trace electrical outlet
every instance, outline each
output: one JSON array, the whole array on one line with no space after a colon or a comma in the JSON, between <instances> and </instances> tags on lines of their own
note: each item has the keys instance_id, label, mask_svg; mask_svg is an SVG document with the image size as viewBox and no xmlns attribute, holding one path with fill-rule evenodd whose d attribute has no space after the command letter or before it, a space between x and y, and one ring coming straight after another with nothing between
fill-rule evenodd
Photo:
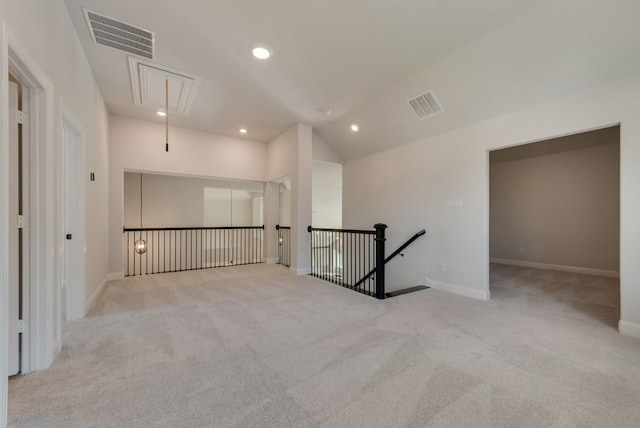
<instances>
[{"instance_id":1,"label":"electrical outlet","mask_svg":"<svg viewBox=\"0 0 640 428\"><path fill-rule=\"evenodd\" d=\"M445 262L441 262L440 265L440 270L441 272L445 272L447 271L447 267Z\"/></svg>"}]
</instances>

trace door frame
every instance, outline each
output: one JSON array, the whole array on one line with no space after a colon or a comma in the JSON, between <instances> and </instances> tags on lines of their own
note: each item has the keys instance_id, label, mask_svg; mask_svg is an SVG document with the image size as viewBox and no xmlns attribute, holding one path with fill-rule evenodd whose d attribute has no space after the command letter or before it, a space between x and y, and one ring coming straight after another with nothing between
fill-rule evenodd
<instances>
[{"instance_id":1,"label":"door frame","mask_svg":"<svg viewBox=\"0 0 640 428\"><path fill-rule=\"evenodd\" d=\"M21 144L21 154L22 162L18 169L18 173L22 182L19 198L23 200L22 205L21 214L27 221L30 217L30 146L28 121L22 127L20 134ZM28 324L30 303L29 305L30 263L30 227L22 227L20 241L22 245L21 261L21 265L22 286L19 291L19 298L22 302L20 310L21 314L20 318ZM20 342L20 373L28 371L30 363L29 356L29 350L30 336L28 328L21 333ZM21 88L20 101L22 105L20 111L28 117L30 116L29 101L30 97L28 88L19 83L18 84ZM9 216L9 227L16 227L15 221ZM16 126L15 123L10 126Z\"/></svg>"},{"instance_id":2,"label":"door frame","mask_svg":"<svg viewBox=\"0 0 640 428\"><path fill-rule=\"evenodd\" d=\"M7 23L3 20L0 24L0 119L2 124L0 138L0 190L2 201L0 211L0 229L5 237L12 222L8 214L8 126L9 122L8 103L8 76L10 72L30 93L30 115L28 129L30 137L29 172L29 202L31 216L28 220L29 236L30 282L23 287L29 296L23 300L23 309L27 308L29 317L25 329L29 340L23 340L23 356L21 371L25 373L46 368L51 364L60 346L58 333L56 329L56 301L58 294L55 285L59 273L56 250L57 237L55 225L56 209L56 172L55 155L58 150L53 123L54 99L53 84L36 61L28 52ZM7 339L5 330L8 324L7 302L8 282L7 268L9 247L6 238L0 241L0 334L0 425L5 424L7 420L8 383L7 374Z\"/></svg>"}]
</instances>

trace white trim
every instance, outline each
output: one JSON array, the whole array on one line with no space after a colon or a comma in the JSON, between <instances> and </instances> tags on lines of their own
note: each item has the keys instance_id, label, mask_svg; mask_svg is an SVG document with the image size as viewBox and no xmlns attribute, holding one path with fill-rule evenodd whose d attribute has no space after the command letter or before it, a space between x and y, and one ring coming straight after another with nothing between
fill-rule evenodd
<instances>
[{"instance_id":1,"label":"white trim","mask_svg":"<svg viewBox=\"0 0 640 428\"><path fill-rule=\"evenodd\" d=\"M9 179L9 156L8 83L8 41L5 24L3 20L0 24L0 73L0 84L2 97L0 101L0 119L1 123L0 148L0 192L2 200L0 207L0 225L1 235L4 237L9 235L9 212L8 203L9 187L8 183ZM0 426L5 427L7 423L8 381L8 346L7 327L9 323L8 308L8 283L9 244L8 239L1 239L0 244Z\"/></svg>"},{"instance_id":2,"label":"white trim","mask_svg":"<svg viewBox=\"0 0 640 428\"><path fill-rule=\"evenodd\" d=\"M109 282L115 280L122 279L124 276L124 272L119 272L115 273L111 273L107 274L103 280L86 301L86 306L85 316L88 314L95 304L97 300L102 293Z\"/></svg>"},{"instance_id":3,"label":"white trim","mask_svg":"<svg viewBox=\"0 0 640 428\"><path fill-rule=\"evenodd\" d=\"M618 330L620 334L636 338L640 338L640 323L637 323L620 320L618 326Z\"/></svg>"},{"instance_id":4,"label":"white trim","mask_svg":"<svg viewBox=\"0 0 640 428\"><path fill-rule=\"evenodd\" d=\"M307 275L311 274L311 267L296 268L292 266L289 269L292 274L300 276L303 275Z\"/></svg>"},{"instance_id":5,"label":"white trim","mask_svg":"<svg viewBox=\"0 0 640 428\"><path fill-rule=\"evenodd\" d=\"M106 281L113 281L117 280L124 279L124 271L120 271L122 272L116 272L110 273L106 275Z\"/></svg>"},{"instance_id":6,"label":"white trim","mask_svg":"<svg viewBox=\"0 0 640 428\"><path fill-rule=\"evenodd\" d=\"M499 264L523 267L548 270L573 273L606 277L617 278L621 277L619 271L606 270L590 268L569 266L551 264L525 261L497 258L490 258L490 262Z\"/></svg>"},{"instance_id":7,"label":"white trim","mask_svg":"<svg viewBox=\"0 0 640 428\"><path fill-rule=\"evenodd\" d=\"M490 166L490 151L488 148L485 152L484 166L485 170L484 179L483 211L484 219L483 238L484 246L482 250L483 272L482 284L488 301L490 294L490 224Z\"/></svg>"},{"instance_id":8,"label":"white trim","mask_svg":"<svg viewBox=\"0 0 640 428\"><path fill-rule=\"evenodd\" d=\"M483 290L472 289L468 287L443 282L430 279L426 285L432 288L451 293L475 299L479 300L486 301L490 300L490 295L489 291Z\"/></svg>"}]
</instances>

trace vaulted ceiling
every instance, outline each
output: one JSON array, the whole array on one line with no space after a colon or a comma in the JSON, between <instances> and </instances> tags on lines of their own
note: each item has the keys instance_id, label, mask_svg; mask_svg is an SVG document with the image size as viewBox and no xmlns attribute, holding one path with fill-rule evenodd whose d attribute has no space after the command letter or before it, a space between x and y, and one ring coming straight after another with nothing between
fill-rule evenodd
<instances>
[{"instance_id":1,"label":"vaulted ceiling","mask_svg":"<svg viewBox=\"0 0 640 428\"><path fill-rule=\"evenodd\" d=\"M268 0L140 0L125 2L114 0L65 0L110 113L162 122L153 110L134 105L127 53L93 43L82 8L146 29L155 34L155 64L201 77L189 116L172 115L171 124L267 142L298 122L306 123L346 160L410 142L493 116L640 72L640 28L635 21L640 14L640 2L633 0L394 0ZM406 101L432 89L445 111L428 119L418 120ZM261 61L251 57L251 47L263 43L274 53L269 60ZM355 134L349 127L356 122L361 129ZM239 134L240 127L248 130L246 135Z\"/></svg>"}]
</instances>

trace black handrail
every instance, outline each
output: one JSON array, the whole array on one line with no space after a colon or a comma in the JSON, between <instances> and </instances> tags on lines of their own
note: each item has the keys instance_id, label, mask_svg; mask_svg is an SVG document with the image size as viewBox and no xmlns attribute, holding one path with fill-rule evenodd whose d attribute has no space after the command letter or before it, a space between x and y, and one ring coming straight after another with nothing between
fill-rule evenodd
<instances>
[{"instance_id":1,"label":"black handrail","mask_svg":"<svg viewBox=\"0 0 640 428\"><path fill-rule=\"evenodd\" d=\"M384 264L386 264L399 254L421 236L425 235L427 231L423 230L419 231L403 244L389 256L384 260ZM353 285L354 288L358 287L374 274L376 273L376 269L374 269Z\"/></svg>"},{"instance_id":2,"label":"black handrail","mask_svg":"<svg viewBox=\"0 0 640 428\"><path fill-rule=\"evenodd\" d=\"M153 228L128 228L124 227L122 232L152 231L166 231L189 230L227 230L250 229L264 229L264 225L260 226L234 226L212 227L175 227Z\"/></svg>"},{"instance_id":3,"label":"black handrail","mask_svg":"<svg viewBox=\"0 0 640 428\"><path fill-rule=\"evenodd\" d=\"M351 233L366 234L375 235L377 231L373 230L364 230L348 229L344 229L322 228L318 228L310 226L308 226L307 231L310 232L314 231L327 232L332 232Z\"/></svg>"},{"instance_id":4,"label":"black handrail","mask_svg":"<svg viewBox=\"0 0 640 428\"><path fill-rule=\"evenodd\" d=\"M426 230L422 229L424 230L422 230L418 232L408 240L401 246L385 259L385 264L387 263L399 254L417 239L421 236L425 235L426 234Z\"/></svg>"}]
</instances>

